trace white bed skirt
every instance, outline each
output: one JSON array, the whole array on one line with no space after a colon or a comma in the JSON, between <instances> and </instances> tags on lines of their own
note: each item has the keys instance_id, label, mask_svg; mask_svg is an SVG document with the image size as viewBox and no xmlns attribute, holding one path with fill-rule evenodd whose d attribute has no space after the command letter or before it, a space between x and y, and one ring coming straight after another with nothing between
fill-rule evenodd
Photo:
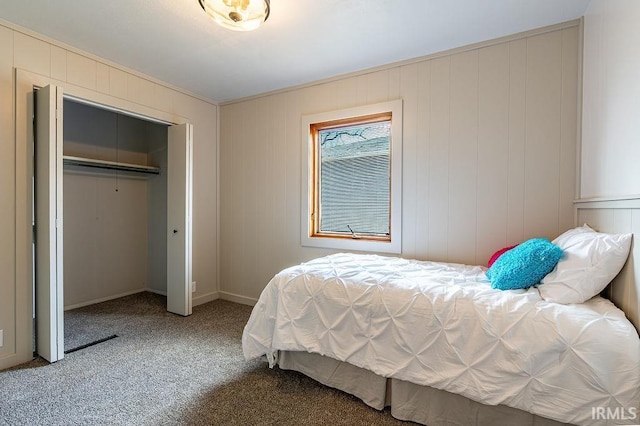
<instances>
[{"instance_id":1,"label":"white bed skirt","mask_svg":"<svg viewBox=\"0 0 640 426\"><path fill-rule=\"evenodd\" d=\"M356 366L314 353L281 351L278 355L278 364L281 369L298 371L325 385L344 391L359 398L368 405L379 410L389 405L393 417L432 426L470 425L505 426L519 425L524 426L556 426L564 424L503 405L491 406L476 402L462 396L433 388L417 385L397 379L388 379Z\"/></svg>"}]
</instances>

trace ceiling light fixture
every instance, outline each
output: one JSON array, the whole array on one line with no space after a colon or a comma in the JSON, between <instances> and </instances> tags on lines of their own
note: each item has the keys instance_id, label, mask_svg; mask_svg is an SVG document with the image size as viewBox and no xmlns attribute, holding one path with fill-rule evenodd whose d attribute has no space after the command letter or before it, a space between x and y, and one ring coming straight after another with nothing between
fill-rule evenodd
<instances>
[{"instance_id":1,"label":"ceiling light fixture","mask_svg":"<svg viewBox=\"0 0 640 426\"><path fill-rule=\"evenodd\" d=\"M208 15L218 24L226 28L237 31L249 31L257 28L269 18L270 8L270 0L198 0L201 6Z\"/></svg>"}]
</instances>

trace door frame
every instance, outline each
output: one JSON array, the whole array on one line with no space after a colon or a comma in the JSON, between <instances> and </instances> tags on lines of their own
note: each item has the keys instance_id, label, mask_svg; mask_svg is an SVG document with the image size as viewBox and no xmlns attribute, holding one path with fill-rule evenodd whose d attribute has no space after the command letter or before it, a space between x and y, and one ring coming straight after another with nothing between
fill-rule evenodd
<instances>
[{"instance_id":1,"label":"door frame","mask_svg":"<svg viewBox=\"0 0 640 426\"><path fill-rule=\"evenodd\" d=\"M15 353L6 359L13 364L29 361L33 358L34 318L35 313L33 302L34 259L32 250L33 232L32 226L34 206L33 201L33 182L35 171L33 166L34 148L34 135L33 126L35 117L33 91L51 84L61 87L66 99L141 119L162 124L173 125L189 123L187 118L155 109L146 106L21 69L15 68L15 86L14 103L16 152L15 156L16 196L15 224L16 268L16 293L15 314L16 322ZM185 283L190 288L191 283Z\"/></svg>"}]
</instances>

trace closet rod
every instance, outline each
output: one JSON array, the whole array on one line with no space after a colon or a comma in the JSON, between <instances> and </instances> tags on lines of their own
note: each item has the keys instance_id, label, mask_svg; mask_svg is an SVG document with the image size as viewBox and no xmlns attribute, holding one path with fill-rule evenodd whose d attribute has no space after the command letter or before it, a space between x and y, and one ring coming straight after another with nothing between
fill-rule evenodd
<instances>
[{"instance_id":1,"label":"closet rod","mask_svg":"<svg viewBox=\"0 0 640 426\"><path fill-rule=\"evenodd\" d=\"M63 156L63 165L71 165L89 167L113 170L125 171L150 174L160 174L160 168L151 166L146 166L127 163L117 162L70 156Z\"/></svg>"}]
</instances>

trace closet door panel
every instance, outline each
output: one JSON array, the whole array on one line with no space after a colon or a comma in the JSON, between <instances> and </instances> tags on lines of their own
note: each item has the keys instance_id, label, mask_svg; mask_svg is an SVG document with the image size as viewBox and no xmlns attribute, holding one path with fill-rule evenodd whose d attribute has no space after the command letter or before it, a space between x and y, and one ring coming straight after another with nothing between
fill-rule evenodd
<instances>
[{"instance_id":1,"label":"closet door panel","mask_svg":"<svg viewBox=\"0 0 640 426\"><path fill-rule=\"evenodd\" d=\"M35 276L36 298L36 349L39 355L51 362L64 358L63 297L63 234L62 140L62 89L55 86L46 86L36 92L35 205L35 243L36 267Z\"/></svg>"},{"instance_id":2,"label":"closet door panel","mask_svg":"<svg viewBox=\"0 0 640 426\"><path fill-rule=\"evenodd\" d=\"M192 209L192 127L189 123L169 127L168 131L167 172L167 222L168 226L167 245L167 311L186 316L192 314L192 296L191 292L192 272L192 231L191 227Z\"/></svg>"}]
</instances>

